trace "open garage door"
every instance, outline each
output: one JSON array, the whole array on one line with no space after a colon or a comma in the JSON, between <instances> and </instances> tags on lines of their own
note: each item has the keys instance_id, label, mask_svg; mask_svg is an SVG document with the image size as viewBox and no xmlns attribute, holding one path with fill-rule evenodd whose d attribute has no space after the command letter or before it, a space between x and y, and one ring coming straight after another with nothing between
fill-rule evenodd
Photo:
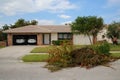
<instances>
[{"instance_id":1,"label":"open garage door","mask_svg":"<svg viewBox=\"0 0 120 80\"><path fill-rule=\"evenodd\" d=\"M13 45L37 45L37 35L13 35Z\"/></svg>"}]
</instances>

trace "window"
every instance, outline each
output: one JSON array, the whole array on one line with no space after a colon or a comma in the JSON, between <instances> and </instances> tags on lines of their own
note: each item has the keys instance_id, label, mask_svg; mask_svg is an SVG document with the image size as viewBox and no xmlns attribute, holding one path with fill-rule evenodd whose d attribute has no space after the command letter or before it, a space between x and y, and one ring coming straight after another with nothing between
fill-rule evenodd
<instances>
[{"instance_id":1,"label":"window","mask_svg":"<svg viewBox=\"0 0 120 80\"><path fill-rule=\"evenodd\" d=\"M62 34L58 34L58 38L63 38L63 35Z\"/></svg>"},{"instance_id":2,"label":"window","mask_svg":"<svg viewBox=\"0 0 120 80\"><path fill-rule=\"evenodd\" d=\"M71 40L72 38L72 34L70 33L58 33L58 40Z\"/></svg>"}]
</instances>

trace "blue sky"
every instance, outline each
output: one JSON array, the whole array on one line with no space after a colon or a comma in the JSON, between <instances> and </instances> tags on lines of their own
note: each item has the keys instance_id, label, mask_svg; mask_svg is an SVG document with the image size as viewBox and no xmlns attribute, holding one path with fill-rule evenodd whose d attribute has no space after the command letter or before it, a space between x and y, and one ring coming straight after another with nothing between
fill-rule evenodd
<instances>
[{"instance_id":1,"label":"blue sky","mask_svg":"<svg viewBox=\"0 0 120 80\"><path fill-rule=\"evenodd\" d=\"M17 20L21 18L25 19L26 20L38 20L40 26L41 25L51 25L55 24L57 25L62 24L69 23L73 21L78 17L76 16L95 16L102 17L104 19L104 23L107 24L111 23L113 21L120 21L120 0L0 0L0 26L1 26L5 24L12 24Z\"/></svg>"}]
</instances>

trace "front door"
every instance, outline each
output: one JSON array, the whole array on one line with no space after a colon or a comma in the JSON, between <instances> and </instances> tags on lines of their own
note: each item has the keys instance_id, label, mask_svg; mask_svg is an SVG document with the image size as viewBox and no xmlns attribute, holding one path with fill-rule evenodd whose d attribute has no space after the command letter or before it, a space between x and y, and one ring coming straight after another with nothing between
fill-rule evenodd
<instances>
[{"instance_id":1,"label":"front door","mask_svg":"<svg viewBox=\"0 0 120 80\"><path fill-rule=\"evenodd\" d=\"M43 34L43 43L46 45L50 44L50 34Z\"/></svg>"}]
</instances>

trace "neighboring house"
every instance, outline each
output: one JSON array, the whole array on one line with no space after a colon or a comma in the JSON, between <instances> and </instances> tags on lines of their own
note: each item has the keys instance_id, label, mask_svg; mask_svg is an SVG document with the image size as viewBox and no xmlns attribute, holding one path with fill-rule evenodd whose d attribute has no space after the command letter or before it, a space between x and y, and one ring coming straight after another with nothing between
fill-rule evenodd
<instances>
[{"instance_id":1,"label":"neighboring house","mask_svg":"<svg viewBox=\"0 0 120 80\"><path fill-rule=\"evenodd\" d=\"M104 28L98 33L97 38L98 41L106 40L107 42L112 43L111 38L110 40L107 36L107 26Z\"/></svg>"},{"instance_id":2,"label":"neighboring house","mask_svg":"<svg viewBox=\"0 0 120 80\"><path fill-rule=\"evenodd\" d=\"M68 25L28 25L30 26L26 26L18 28L11 29L4 31L3 32L8 34L7 38L8 40L8 44L9 46L14 45L48 45L52 44L52 41L55 40L66 40L64 39L72 40L73 42L73 44L77 45L90 44L89 38L83 35L74 35L74 34L72 35L70 26Z\"/></svg>"}]
</instances>

